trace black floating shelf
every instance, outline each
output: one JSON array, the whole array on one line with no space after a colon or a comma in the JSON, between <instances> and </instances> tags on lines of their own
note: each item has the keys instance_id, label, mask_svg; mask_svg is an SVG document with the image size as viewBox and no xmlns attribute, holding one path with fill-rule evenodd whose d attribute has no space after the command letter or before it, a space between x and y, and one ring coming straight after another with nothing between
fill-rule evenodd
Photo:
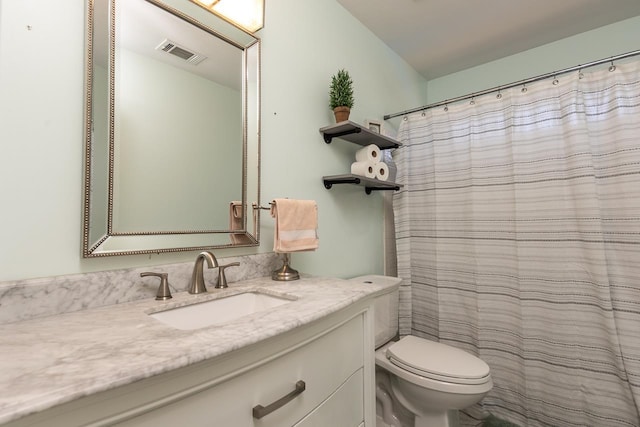
<instances>
[{"instance_id":1,"label":"black floating shelf","mask_svg":"<svg viewBox=\"0 0 640 427\"><path fill-rule=\"evenodd\" d=\"M401 144L391 138L376 132L374 132L356 123L349 121L344 121L325 127L319 129L323 135L324 141L328 144L332 142L333 138L339 138L362 146L366 146L373 143L382 149L398 148Z\"/></svg>"},{"instance_id":2,"label":"black floating shelf","mask_svg":"<svg viewBox=\"0 0 640 427\"><path fill-rule=\"evenodd\" d=\"M383 181L372 179L357 175L349 174L342 174L344 175L323 176L324 188L331 189L334 184L354 184L364 186L366 194L371 194L372 191L388 191L390 190L397 191L403 186L393 182Z\"/></svg>"}]
</instances>

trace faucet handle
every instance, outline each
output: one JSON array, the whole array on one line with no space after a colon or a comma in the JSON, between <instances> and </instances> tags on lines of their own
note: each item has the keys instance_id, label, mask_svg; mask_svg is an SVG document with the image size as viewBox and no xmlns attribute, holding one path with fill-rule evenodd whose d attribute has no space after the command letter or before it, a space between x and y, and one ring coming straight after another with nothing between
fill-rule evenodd
<instances>
[{"instance_id":1,"label":"faucet handle","mask_svg":"<svg viewBox=\"0 0 640 427\"><path fill-rule=\"evenodd\" d=\"M155 300L164 300L171 299L172 297L169 286L168 281L168 273L142 272L144 273L140 273L140 277L152 276L161 278L161 282L157 292Z\"/></svg>"},{"instance_id":2,"label":"faucet handle","mask_svg":"<svg viewBox=\"0 0 640 427\"><path fill-rule=\"evenodd\" d=\"M224 265L219 265L218 268L218 282L215 287L215 288L219 289L222 288L226 288L228 287L225 273L225 269L228 267L234 266L238 266L241 264L238 262L228 264Z\"/></svg>"}]
</instances>

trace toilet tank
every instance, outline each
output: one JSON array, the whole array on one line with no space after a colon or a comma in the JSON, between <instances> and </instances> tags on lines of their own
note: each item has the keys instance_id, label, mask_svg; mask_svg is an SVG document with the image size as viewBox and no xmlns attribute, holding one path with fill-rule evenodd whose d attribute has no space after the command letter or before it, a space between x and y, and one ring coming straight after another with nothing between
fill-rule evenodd
<instances>
[{"instance_id":1,"label":"toilet tank","mask_svg":"<svg viewBox=\"0 0 640 427\"><path fill-rule=\"evenodd\" d=\"M399 286L402 280L401 278L377 275L366 275L356 277L349 280L361 283L386 283L390 285L394 285L387 293L377 296L374 300L374 319L375 347L377 348L391 340L397 335L399 324Z\"/></svg>"}]
</instances>

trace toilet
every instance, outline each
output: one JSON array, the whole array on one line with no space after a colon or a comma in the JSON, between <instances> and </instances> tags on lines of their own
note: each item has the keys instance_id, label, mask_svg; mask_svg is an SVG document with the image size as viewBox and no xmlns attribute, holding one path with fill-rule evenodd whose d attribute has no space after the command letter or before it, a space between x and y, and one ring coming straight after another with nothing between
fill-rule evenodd
<instances>
[{"instance_id":1,"label":"toilet","mask_svg":"<svg viewBox=\"0 0 640 427\"><path fill-rule=\"evenodd\" d=\"M396 287L394 291L377 297L374 301L375 333L376 349L375 353L376 373L376 413L378 421L377 427L459 427L458 410L471 406L481 400L493 387L489 366L482 360L460 349L414 336L406 336L396 341L398 330L398 303L399 291ZM361 283L386 283L400 285L401 279L387 276L369 275L349 279Z\"/></svg>"}]
</instances>

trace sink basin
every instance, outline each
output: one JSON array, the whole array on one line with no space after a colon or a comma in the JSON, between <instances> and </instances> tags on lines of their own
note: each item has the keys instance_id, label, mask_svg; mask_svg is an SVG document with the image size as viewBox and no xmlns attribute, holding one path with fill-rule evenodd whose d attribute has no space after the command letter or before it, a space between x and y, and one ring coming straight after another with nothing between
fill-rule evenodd
<instances>
[{"instance_id":1,"label":"sink basin","mask_svg":"<svg viewBox=\"0 0 640 427\"><path fill-rule=\"evenodd\" d=\"M241 317L289 303L293 299L256 292L246 292L230 296L148 314L153 318L171 327L183 330L192 330L218 324L222 324Z\"/></svg>"}]
</instances>

